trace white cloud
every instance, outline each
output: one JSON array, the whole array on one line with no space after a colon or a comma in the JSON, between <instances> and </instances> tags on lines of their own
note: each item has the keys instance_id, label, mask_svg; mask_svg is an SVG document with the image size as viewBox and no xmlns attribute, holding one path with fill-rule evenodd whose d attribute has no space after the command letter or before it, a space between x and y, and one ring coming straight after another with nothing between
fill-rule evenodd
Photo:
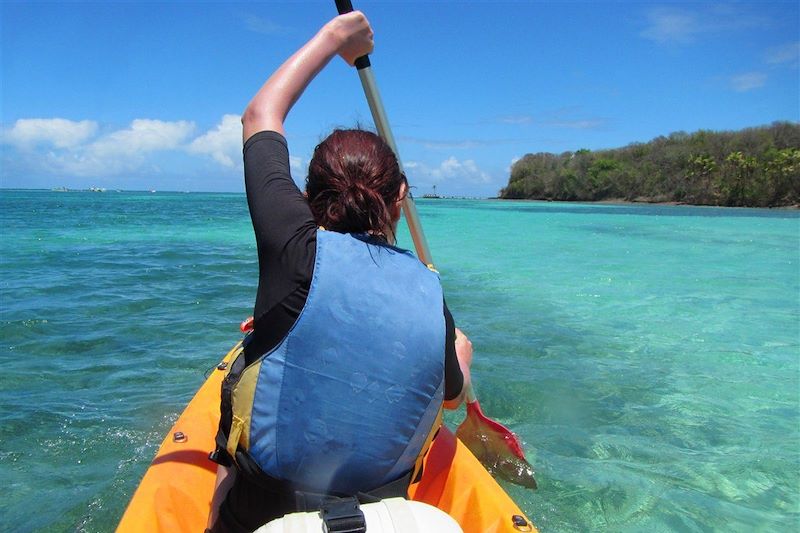
<instances>
[{"instance_id":1,"label":"white cloud","mask_svg":"<svg viewBox=\"0 0 800 533\"><path fill-rule=\"evenodd\" d=\"M657 8L650 11L646 16L648 23L647 27L642 31L640 35L648 39L661 43L675 42L678 43L687 43L693 41L696 35L701 33L702 29L696 15L683 10L664 8Z\"/></svg>"},{"instance_id":2,"label":"white cloud","mask_svg":"<svg viewBox=\"0 0 800 533\"><path fill-rule=\"evenodd\" d=\"M72 148L80 145L90 138L96 133L98 126L96 122L87 120L77 122L61 118L53 118L49 119L18 119L12 128L4 132L3 141L24 148L29 148L39 144L49 144L57 148Z\"/></svg>"},{"instance_id":3,"label":"white cloud","mask_svg":"<svg viewBox=\"0 0 800 533\"><path fill-rule=\"evenodd\" d=\"M413 177L409 177L413 184L416 180L413 178L427 178L434 182L440 182L450 180L458 180L482 184L489 183L493 180L488 173L480 169L474 160L459 160L453 156L451 156L440 163L438 166L432 167L423 163L412 161L404 163L405 169L413 171Z\"/></svg>"},{"instance_id":4,"label":"white cloud","mask_svg":"<svg viewBox=\"0 0 800 533\"><path fill-rule=\"evenodd\" d=\"M271 20L251 14L244 14L244 22L247 29L253 32L265 35L283 35L288 33L288 28L280 25Z\"/></svg>"},{"instance_id":5,"label":"white cloud","mask_svg":"<svg viewBox=\"0 0 800 533\"><path fill-rule=\"evenodd\" d=\"M767 78L766 74L755 72L750 72L734 76L730 78L730 84L733 89L738 92L745 92L759 88L765 85Z\"/></svg>"},{"instance_id":6,"label":"white cloud","mask_svg":"<svg viewBox=\"0 0 800 533\"><path fill-rule=\"evenodd\" d=\"M21 166L50 174L85 177L108 177L132 171L147 165L150 172L159 171L153 161L147 157L150 153L180 150L195 127L192 122L182 121L169 122L149 119L135 119L128 128L115 131L90 141L98 129L97 122L87 120L78 122L58 118L48 119L19 119L11 129L4 132L4 142L16 145L19 149L15 156Z\"/></svg>"},{"instance_id":7,"label":"white cloud","mask_svg":"<svg viewBox=\"0 0 800 533\"><path fill-rule=\"evenodd\" d=\"M608 120L604 118L588 116L581 106L569 106L550 111L546 111L536 116L530 115L525 115L503 116L497 118L497 122L504 124L519 125L533 124L538 126L542 126L556 128L579 129L585 130L602 128L607 124Z\"/></svg>"},{"instance_id":8,"label":"white cloud","mask_svg":"<svg viewBox=\"0 0 800 533\"><path fill-rule=\"evenodd\" d=\"M545 124L554 127L573 129L594 129L602 127L607 122L603 119L577 119L573 120L555 120L549 121Z\"/></svg>"},{"instance_id":9,"label":"white cloud","mask_svg":"<svg viewBox=\"0 0 800 533\"><path fill-rule=\"evenodd\" d=\"M302 174L304 175L307 170L305 167L304 161L301 157L295 156L289 156L290 164L290 169L294 177L298 177Z\"/></svg>"},{"instance_id":10,"label":"white cloud","mask_svg":"<svg viewBox=\"0 0 800 533\"><path fill-rule=\"evenodd\" d=\"M237 167L241 161L242 139L242 129L241 120L238 115L226 114L222 118L219 124L213 129L192 141L188 148L191 153L206 154L222 165L231 168Z\"/></svg>"},{"instance_id":11,"label":"white cloud","mask_svg":"<svg viewBox=\"0 0 800 533\"><path fill-rule=\"evenodd\" d=\"M428 149L435 150L449 150L472 149L507 143L504 139L491 140L471 139L439 140L426 139L415 137L405 136L397 139L404 143L412 143L421 145Z\"/></svg>"},{"instance_id":12,"label":"white cloud","mask_svg":"<svg viewBox=\"0 0 800 533\"><path fill-rule=\"evenodd\" d=\"M786 64L796 64L800 58L800 41L798 41L779 46L768 49L765 55L765 61L769 64L773 65Z\"/></svg>"},{"instance_id":13,"label":"white cloud","mask_svg":"<svg viewBox=\"0 0 800 533\"><path fill-rule=\"evenodd\" d=\"M649 10L646 14L646 26L640 33L641 37L663 44L686 44L694 42L699 38L711 36L722 33L759 27L764 28L770 26L771 22L766 16L755 12L743 5L729 4L714 4L704 5L700 4L695 10L671 7L657 7Z\"/></svg>"},{"instance_id":14,"label":"white cloud","mask_svg":"<svg viewBox=\"0 0 800 533\"><path fill-rule=\"evenodd\" d=\"M461 141L432 141L424 142L423 146L430 149L471 149L480 148L494 144L501 143L504 141L500 140L494 141L472 140L463 140Z\"/></svg>"},{"instance_id":15,"label":"white cloud","mask_svg":"<svg viewBox=\"0 0 800 533\"><path fill-rule=\"evenodd\" d=\"M102 158L87 153L85 149L66 151L51 151L44 154L38 154L35 166L45 169L53 174L63 174L68 176L91 177L104 177L121 173L136 168L140 163L129 158L117 157Z\"/></svg>"},{"instance_id":16,"label":"white cloud","mask_svg":"<svg viewBox=\"0 0 800 533\"><path fill-rule=\"evenodd\" d=\"M119 130L99 139L87 147L88 153L98 158L123 157L139 157L149 152L171 150L181 146L194 129L194 123L187 121L168 122L149 119L135 119L128 129Z\"/></svg>"},{"instance_id":17,"label":"white cloud","mask_svg":"<svg viewBox=\"0 0 800 533\"><path fill-rule=\"evenodd\" d=\"M503 116L498 118L499 122L506 124L512 124L516 125L523 124L530 124L534 120L532 116L528 115L514 115L510 116Z\"/></svg>"}]
</instances>

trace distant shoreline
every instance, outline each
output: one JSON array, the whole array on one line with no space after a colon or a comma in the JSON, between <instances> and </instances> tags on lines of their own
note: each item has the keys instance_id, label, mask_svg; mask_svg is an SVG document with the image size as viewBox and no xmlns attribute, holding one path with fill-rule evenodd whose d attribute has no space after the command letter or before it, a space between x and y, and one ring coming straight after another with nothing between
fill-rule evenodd
<instances>
[{"instance_id":1,"label":"distant shoreline","mask_svg":"<svg viewBox=\"0 0 800 533\"><path fill-rule=\"evenodd\" d=\"M734 206L707 204L698 204L683 202L669 201L631 200L610 198L599 200L556 200L529 198L512 198L490 197L486 200L493 200L505 202L525 202L548 203L577 204L618 205L640 206L644 205L696 207L717 208L756 209L785 210L800 210L800 204L769 206ZM443 199L481 199L479 198L457 198L441 198Z\"/></svg>"},{"instance_id":2,"label":"distant shoreline","mask_svg":"<svg viewBox=\"0 0 800 533\"><path fill-rule=\"evenodd\" d=\"M630 200L618 198L612 198L600 200L557 200L526 198L478 197L456 196L441 196L437 198L418 198L414 200L438 201L481 200L509 202L580 204L635 206L653 205L660 206L725 208L784 210L800 210L800 204L777 206L732 206L700 204L670 201ZM100 191L91 189L27 188L0 187L0 191L39 192L96 193L111 193L174 194L220 194L245 195L244 191L201 191L139 190L109 189Z\"/></svg>"},{"instance_id":3,"label":"distant shoreline","mask_svg":"<svg viewBox=\"0 0 800 533\"><path fill-rule=\"evenodd\" d=\"M506 202L525 202L548 203L579 204L615 205L641 206L646 205L669 206L698 207L713 208L761 209L780 210L796 210L800 209L800 205L766 206L731 206L687 203L683 202L667 201L630 200L620 199L586 200L558 200L536 199L509 199L497 197L488 198L488 199Z\"/></svg>"},{"instance_id":4,"label":"distant shoreline","mask_svg":"<svg viewBox=\"0 0 800 533\"><path fill-rule=\"evenodd\" d=\"M718 205L698 204L670 201L649 201L643 200L639 201L633 200L633 201L621 199L606 199L585 203L620 205L653 205L676 206L699 207L739 208L756 209L780 209L795 210L800 209L800 205L766 206L730 206Z\"/></svg>"},{"instance_id":5,"label":"distant shoreline","mask_svg":"<svg viewBox=\"0 0 800 533\"><path fill-rule=\"evenodd\" d=\"M770 125L733 131L719 131L701 130L691 133L681 131L657 137L646 143L632 143L624 147L594 151L586 149L556 153L540 152L527 154L512 164L508 184L497 195L504 198L580 201L626 200L646 203L677 202L674 204L743 207L788 207L800 205L800 122L775 122Z\"/></svg>"}]
</instances>

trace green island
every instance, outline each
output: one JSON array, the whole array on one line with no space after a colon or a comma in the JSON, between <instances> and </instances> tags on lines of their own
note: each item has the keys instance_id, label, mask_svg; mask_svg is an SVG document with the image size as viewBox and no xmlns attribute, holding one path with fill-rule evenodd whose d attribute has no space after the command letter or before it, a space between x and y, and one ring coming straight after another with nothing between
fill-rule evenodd
<instances>
[{"instance_id":1,"label":"green island","mask_svg":"<svg viewBox=\"0 0 800 533\"><path fill-rule=\"evenodd\" d=\"M513 164L508 185L500 191L499 197L505 199L530 199L556 201L593 201L668 202L698 205L765 207L800 206L800 123L776 122L768 126L749 128L738 131L715 131L701 130L693 133L677 132L658 137L646 143L634 143L621 148L592 151L583 148L574 152L528 154Z\"/></svg>"}]
</instances>

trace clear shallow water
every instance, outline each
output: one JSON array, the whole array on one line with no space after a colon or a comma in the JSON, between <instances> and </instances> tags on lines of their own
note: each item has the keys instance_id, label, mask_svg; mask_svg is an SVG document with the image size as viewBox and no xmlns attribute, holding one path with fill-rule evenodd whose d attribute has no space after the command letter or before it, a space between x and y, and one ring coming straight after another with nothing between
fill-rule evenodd
<instances>
[{"instance_id":1,"label":"clear shallow water","mask_svg":"<svg viewBox=\"0 0 800 533\"><path fill-rule=\"evenodd\" d=\"M474 377L484 411L521 435L540 484L538 492L506 487L542 531L622 531L791 530L800 525L800 215L793 211L481 201L422 201L417 204L456 320L475 343ZM220 355L236 340L238 321L250 314L256 282L255 248L243 195L37 192L0 190L0 349L4 371L0 377L0 472L7 488L0 502L0 530L112 530L164 434ZM452 427L464 415L447 416Z\"/></svg>"}]
</instances>

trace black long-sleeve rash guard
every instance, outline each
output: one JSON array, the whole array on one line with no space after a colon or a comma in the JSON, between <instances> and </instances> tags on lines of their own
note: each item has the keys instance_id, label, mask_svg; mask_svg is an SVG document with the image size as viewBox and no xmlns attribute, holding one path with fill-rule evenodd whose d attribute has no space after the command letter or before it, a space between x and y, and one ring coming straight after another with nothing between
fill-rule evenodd
<instances>
[{"instance_id":1,"label":"black long-sleeve rash guard","mask_svg":"<svg viewBox=\"0 0 800 533\"><path fill-rule=\"evenodd\" d=\"M259 281L254 310L254 336L244 350L248 364L280 343L297 319L307 299L315 261L317 227L307 201L291 178L288 147L285 138L277 132L265 131L251 136L244 145L244 170L247 199L255 233L259 260ZM456 398L463 387L463 376L456 357L454 320L445 303L444 312L446 328L445 373L445 400Z\"/></svg>"}]
</instances>

